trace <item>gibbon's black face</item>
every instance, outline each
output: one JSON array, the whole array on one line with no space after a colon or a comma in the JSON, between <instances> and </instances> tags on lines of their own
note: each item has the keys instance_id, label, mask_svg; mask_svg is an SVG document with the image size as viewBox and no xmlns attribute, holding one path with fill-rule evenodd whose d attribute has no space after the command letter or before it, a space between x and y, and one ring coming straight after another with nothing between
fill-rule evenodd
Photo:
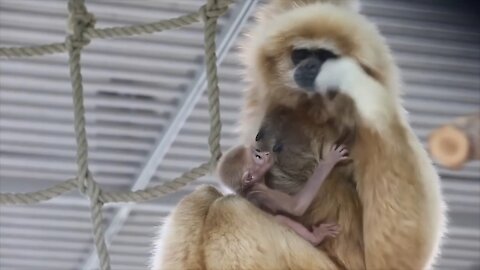
<instances>
[{"instance_id":1,"label":"gibbon's black face","mask_svg":"<svg viewBox=\"0 0 480 270\"><path fill-rule=\"evenodd\" d=\"M291 58L292 62L295 67L294 74L294 79L296 84L300 87L306 89L304 90L313 91L314 89L314 85L315 79L321 68L324 62L330 59L338 58L338 56L332 52L326 49L317 49L297 48L292 51Z\"/></svg>"},{"instance_id":2,"label":"gibbon's black face","mask_svg":"<svg viewBox=\"0 0 480 270\"><path fill-rule=\"evenodd\" d=\"M273 151L274 153L278 153L282 151L283 149L283 143L279 140L275 138L270 133L274 133L273 131L265 131L269 128L265 127L261 127L255 138L256 144L256 151L260 152L265 151ZM266 135L267 132L270 134ZM271 145L273 142L273 146Z\"/></svg>"}]
</instances>

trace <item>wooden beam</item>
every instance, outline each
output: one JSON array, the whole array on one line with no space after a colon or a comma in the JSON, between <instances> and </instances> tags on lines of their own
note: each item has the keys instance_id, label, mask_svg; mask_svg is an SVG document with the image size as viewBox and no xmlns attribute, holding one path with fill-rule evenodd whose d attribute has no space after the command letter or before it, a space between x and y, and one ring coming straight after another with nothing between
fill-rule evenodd
<instances>
[{"instance_id":1,"label":"wooden beam","mask_svg":"<svg viewBox=\"0 0 480 270\"><path fill-rule=\"evenodd\" d=\"M429 149L430 153L435 160L442 165L450 169L457 170L461 169L464 165L466 163L473 160L480 160L480 112L479 112L457 118L450 123L444 125L433 131L428 138Z\"/></svg>"}]
</instances>

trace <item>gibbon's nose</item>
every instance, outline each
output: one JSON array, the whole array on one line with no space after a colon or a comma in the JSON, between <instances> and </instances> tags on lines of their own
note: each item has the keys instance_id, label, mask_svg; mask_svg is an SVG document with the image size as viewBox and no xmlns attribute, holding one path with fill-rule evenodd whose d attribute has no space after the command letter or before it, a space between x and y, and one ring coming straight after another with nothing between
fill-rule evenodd
<instances>
[{"instance_id":1,"label":"gibbon's nose","mask_svg":"<svg viewBox=\"0 0 480 270\"><path fill-rule=\"evenodd\" d=\"M294 73L294 79L297 85L306 90L313 91L314 89L314 81L317 76L323 62L316 58L312 57L306 59L299 64Z\"/></svg>"}]
</instances>

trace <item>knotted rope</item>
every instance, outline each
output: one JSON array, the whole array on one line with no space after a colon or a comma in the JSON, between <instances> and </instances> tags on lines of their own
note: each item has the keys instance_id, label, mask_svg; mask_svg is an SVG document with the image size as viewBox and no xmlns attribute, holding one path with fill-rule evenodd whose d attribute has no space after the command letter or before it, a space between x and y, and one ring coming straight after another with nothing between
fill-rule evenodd
<instances>
[{"instance_id":1,"label":"knotted rope","mask_svg":"<svg viewBox=\"0 0 480 270\"><path fill-rule=\"evenodd\" d=\"M38 56L69 51L69 63L74 112L74 125L77 150L77 177L40 191L25 193L0 193L0 204L7 205L33 204L54 198L72 190L77 187L81 193L89 197L91 204L92 227L96 249L99 257L100 269L105 270L110 269L110 261L104 238L104 232L102 224L102 207L105 203L114 202L139 202L153 199L176 191L182 187L207 174L216 164L218 159L221 155L220 142L221 124L220 115L216 49L215 39L218 17L226 12L232 0L210 0L196 12L171 19L145 24L131 26L95 29L95 16L87 11L84 0L69 0L68 5L69 16L68 25L69 34L64 42L44 45L14 48L0 48L0 57L25 57ZM184 26L199 21L200 16L205 25L204 34L206 63L208 86L208 94L210 121L210 134L208 140L211 156L209 161L168 182L156 186L133 192L103 192L99 185L94 179L88 167L88 144L85 125L85 110L84 105L83 82L81 71L81 53L83 48L88 45L91 39L121 37L152 33Z\"/></svg>"}]
</instances>

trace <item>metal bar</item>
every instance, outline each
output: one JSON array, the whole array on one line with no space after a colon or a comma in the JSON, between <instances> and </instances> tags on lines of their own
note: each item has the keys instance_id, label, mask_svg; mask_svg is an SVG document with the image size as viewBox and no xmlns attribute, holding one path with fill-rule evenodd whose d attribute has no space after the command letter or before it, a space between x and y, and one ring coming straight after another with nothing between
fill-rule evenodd
<instances>
[{"instance_id":1,"label":"metal bar","mask_svg":"<svg viewBox=\"0 0 480 270\"><path fill-rule=\"evenodd\" d=\"M152 177L168 151L194 107L202 95L207 83L206 67L203 65L191 86L187 91L185 97L180 104L178 110L170 120L151 154L145 162L145 164L138 175L131 189L134 191L147 187ZM217 65L219 65L225 58L229 50L234 43L242 28L247 21L257 4L257 0L239 1L237 5L232 11L231 18L224 27L225 32L221 33L217 47ZM113 237L118 234L126 221L134 205L133 203L122 206L112 219L105 231L106 246L110 246ZM93 249L80 269L85 270L93 270L98 264L98 257Z\"/></svg>"}]
</instances>

